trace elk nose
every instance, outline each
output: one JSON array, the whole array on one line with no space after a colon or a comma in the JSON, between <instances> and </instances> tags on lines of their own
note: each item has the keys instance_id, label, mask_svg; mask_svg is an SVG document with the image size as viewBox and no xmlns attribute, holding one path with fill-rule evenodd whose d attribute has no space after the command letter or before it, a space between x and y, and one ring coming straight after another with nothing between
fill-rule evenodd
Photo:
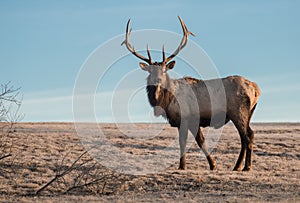
<instances>
[{"instance_id":1,"label":"elk nose","mask_svg":"<svg viewBox=\"0 0 300 203\"><path fill-rule=\"evenodd\" d=\"M156 81L157 84L160 84L162 81L159 77Z\"/></svg>"}]
</instances>

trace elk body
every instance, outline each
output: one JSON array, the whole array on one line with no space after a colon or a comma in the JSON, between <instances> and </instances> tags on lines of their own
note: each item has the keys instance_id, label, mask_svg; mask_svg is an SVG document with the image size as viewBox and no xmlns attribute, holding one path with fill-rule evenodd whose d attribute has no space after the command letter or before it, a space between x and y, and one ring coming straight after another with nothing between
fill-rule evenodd
<instances>
[{"instance_id":1,"label":"elk body","mask_svg":"<svg viewBox=\"0 0 300 203\"><path fill-rule=\"evenodd\" d=\"M180 160L179 169L186 169L186 148L188 131L190 130L194 136L197 143L204 153L209 163L211 171L216 169L216 163L209 153L202 132L200 128L209 126L219 128L231 120L237 129L239 133L241 141L241 150L237 161L234 170L241 170L242 161L245 159L243 171L248 171L251 167L251 157L253 145L254 134L249 124L257 103L260 91L256 83L250 81L240 76L230 76L222 79L206 80L200 80L189 77L178 79L174 79L170 78L167 72L175 66L175 61L171 61L181 50L186 45L188 36L193 34L189 31L180 17L179 18L184 33L180 44L173 54L166 58L164 48L162 49L163 58L162 62L153 62L148 47L147 48L148 59L136 52L129 42L130 32L129 28L130 20L128 21L126 31L126 40L121 44L126 44L127 49L134 55L147 63L140 62L141 69L150 72L147 81L147 93L150 104L154 109L155 116L162 116L166 118L172 127L177 127L179 132ZM218 106L213 108L213 104L221 104Z\"/></svg>"}]
</instances>

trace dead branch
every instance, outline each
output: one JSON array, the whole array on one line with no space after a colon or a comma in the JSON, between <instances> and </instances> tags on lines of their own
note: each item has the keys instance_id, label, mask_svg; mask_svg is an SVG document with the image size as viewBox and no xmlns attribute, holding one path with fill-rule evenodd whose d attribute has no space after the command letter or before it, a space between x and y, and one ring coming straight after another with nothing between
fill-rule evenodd
<instances>
[{"instance_id":1,"label":"dead branch","mask_svg":"<svg viewBox=\"0 0 300 203\"><path fill-rule=\"evenodd\" d=\"M59 169L58 171L54 177L48 182L35 192L35 195L39 195L39 193L46 189L49 186L54 182L60 178L66 175L72 171L76 168L77 168L86 163L84 163L77 165L76 165L79 160L86 154L88 153L88 151L84 151L71 165L72 166L68 167L64 170L61 172ZM64 156L63 160L67 157L65 156Z\"/></svg>"},{"instance_id":2,"label":"dead branch","mask_svg":"<svg viewBox=\"0 0 300 203\"><path fill-rule=\"evenodd\" d=\"M87 182L83 184L75 185L67 189L64 193L65 194L66 194L73 190L86 187L97 183L103 180L105 180L103 179L107 177L104 176L102 177L101 177L97 179L95 179L89 182ZM105 185L106 185L106 182L104 182L103 189L102 188L102 193L103 193Z\"/></svg>"},{"instance_id":3,"label":"dead branch","mask_svg":"<svg viewBox=\"0 0 300 203\"><path fill-rule=\"evenodd\" d=\"M20 88L16 88L9 83L11 82L9 82L5 84L1 84L0 93L0 99L1 101L5 101L17 104L18 105L22 104L21 103L21 101L16 98L18 97Z\"/></svg>"},{"instance_id":4,"label":"dead branch","mask_svg":"<svg viewBox=\"0 0 300 203\"><path fill-rule=\"evenodd\" d=\"M6 155L2 155L4 156L0 157L0 160L7 158L11 156L12 156L12 154L8 154Z\"/></svg>"}]
</instances>

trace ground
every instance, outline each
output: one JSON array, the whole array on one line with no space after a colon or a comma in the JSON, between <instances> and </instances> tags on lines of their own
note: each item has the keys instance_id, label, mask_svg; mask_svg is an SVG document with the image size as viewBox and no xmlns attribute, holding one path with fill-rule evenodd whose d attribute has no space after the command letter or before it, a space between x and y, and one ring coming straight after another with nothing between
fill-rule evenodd
<instances>
[{"instance_id":1,"label":"ground","mask_svg":"<svg viewBox=\"0 0 300 203\"><path fill-rule=\"evenodd\" d=\"M146 165L125 160L121 160L132 166L139 165L141 175L121 173L120 171L114 171L98 162L97 174L91 166L80 178L87 177L86 182L101 177L102 179L86 187L71 188L77 183L81 168L76 168L76 173L71 172L36 194L39 189L53 178L61 171L71 166L85 150L82 144L83 140L79 138L73 123L20 123L15 125L15 128L9 140L12 144L10 152L12 156L0 161L0 197L2 201L42 202L75 202L79 201L124 202L167 202L171 201L204 202L300 202L300 124L279 123L275 124L251 124L255 134L252 171L246 172L238 172L232 171L240 150L240 142L239 137L233 125L229 124L224 127L220 138L212 151L212 155L217 162L218 170L210 171L206 160L195 144L190 145L187 155L187 170L177 170L179 151L174 162L170 162L166 167L152 173L143 172ZM142 133L130 128L126 129L126 124L98 124L111 144L127 154L137 155L146 154L154 155L174 141L176 151L178 147L178 137L177 130L167 125L157 124L151 124L162 128L158 136L145 139L145 135L150 130L148 124L136 124L136 128L143 129ZM85 154L85 160L95 163L91 158L90 154ZM125 136L124 129L137 137ZM88 134L96 137L97 132L88 130ZM89 129L89 124L80 124ZM204 133L207 137L208 129L204 129ZM144 137L140 140L139 133ZM94 173L88 177L87 173ZM155 163L159 166L164 163ZM70 188L70 192L65 191Z\"/></svg>"}]
</instances>

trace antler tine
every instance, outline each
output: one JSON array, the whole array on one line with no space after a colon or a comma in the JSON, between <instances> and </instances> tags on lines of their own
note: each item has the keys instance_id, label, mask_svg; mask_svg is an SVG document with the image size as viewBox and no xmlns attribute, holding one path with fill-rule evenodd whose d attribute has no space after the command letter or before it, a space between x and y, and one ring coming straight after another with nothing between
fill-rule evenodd
<instances>
[{"instance_id":1,"label":"antler tine","mask_svg":"<svg viewBox=\"0 0 300 203\"><path fill-rule=\"evenodd\" d=\"M149 49L147 47L147 52L149 59L148 59L145 57L136 52L134 48L130 43L129 40L131 31L133 30L131 28L129 31L130 23L130 18L127 23L126 30L126 36L125 40L121 43L121 45L125 44L128 50L134 55L140 59L146 62L150 65L153 63L151 58Z\"/></svg>"},{"instance_id":2,"label":"antler tine","mask_svg":"<svg viewBox=\"0 0 300 203\"><path fill-rule=\"evenodd\" d=\"M127 23L126 30L126 35L125 39L121 44L121 46L125 44L126 44L127 47L127 42L129 37L132 30L131 28L129 32L128 32L130 24L131 19L129 19ZM129 45L130 47L130 44Z\"/></svg>"},{"instance_id":3,"label":"antler tine","mask_svg":"<svg viewBox=\"0 0 300 203\"><path fill-rule=\"evenodd\" d=\"M168 63L171 60L185 47L187 43L187 39L190 34L193 36L195 36L192 32L188 31L188 30L185 24L180 16L178 16L180 22L182 27L183 33L183 37L181 41L181 42L178 47L174 52L173 54L168 57L168 58L163 61L164 63Z\"/></svg>"},{"instance_id":4,"label":"antler tine","mask_svg":"<svg viewBox=\"0 0 300 203\"><path fill-rule=\"evenodd\" d=\"M184 33L187 33L187 35L192 34L190 35L194 36L196 35L189 31L188 30L184 22L180 16L178 16L179 19Z\"/></svg>"},{"instance_id":5,"label":"antler tine","mask_svg":"<svg viewBox=\"0 0 300 203\"><path fill-rule=\"evenodd\" d=\"M165 62L166 58L164 47L164 44L162 48L163 62Z\"/></svg>"},{"instance_id":6,"label":"antler tine","mask_svg":"<svg viewBox=\"0 0 300 203\"><path fill-rule=\"evenodd\" d=\"M149 46L147 43L147 53L149 60L150 64L153 64L152 58L150 53Z\"/></svg>"}]
</instances>

